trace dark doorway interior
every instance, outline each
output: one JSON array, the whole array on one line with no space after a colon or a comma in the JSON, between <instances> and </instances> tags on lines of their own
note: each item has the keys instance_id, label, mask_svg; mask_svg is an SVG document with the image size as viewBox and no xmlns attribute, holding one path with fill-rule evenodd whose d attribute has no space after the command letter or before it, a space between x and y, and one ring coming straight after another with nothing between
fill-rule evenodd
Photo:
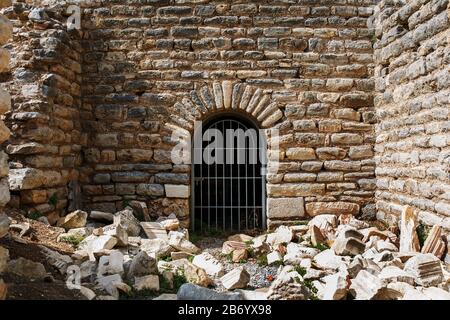
<instances>
[{"instance_id":1,"label":"dark doorway interior","mask_svg":"<svg viewBox=\"0 0 450 320\"><path fill-rule=\"evenodd\" d=\"M194 163L193 190L193 230L201 232L214 230L219 231L237 231L257 229L265 229L265 177L261 171L265 149L262 139L259 134L258 128L250 121L239 116L233 115L224 115L202 124L202 134L203 140L201 148L194 148L194 152L201 156L201 163ZM223 143L222 147L206 153L216 157L222 153L224 162L208 160L203 156L207 147L216 140L210 129L216 129L223 136ZM235 135L231 137L229 129L234 130ZM243 133L247 133L244 138Z\"/></svg>"}]
</instances>

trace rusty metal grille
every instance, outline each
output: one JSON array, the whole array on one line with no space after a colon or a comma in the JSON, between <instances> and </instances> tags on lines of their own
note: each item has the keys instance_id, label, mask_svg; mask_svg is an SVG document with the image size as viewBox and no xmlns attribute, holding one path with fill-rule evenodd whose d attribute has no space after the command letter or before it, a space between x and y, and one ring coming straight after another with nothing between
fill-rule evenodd
<instances>
[{"instance_id":1,"label":"rusty metal grille","mask_svg":"<svg viewBox=\"0 0 450 320\"><path fill-rule=\"evenodd\" d=\"M202 155L200 164L194 164L192 207L193 207L193 230L202 232L213 230L236 231L266 228L265 213L265 177L261 172L262 164L261 157L266 155L261 152L262 140L257 129L251 122L236 117L228 116L206 124L202 129L202 136L209 138L207 130L212 128L221 132L224 138L223 148L219 148L215 152L223 152L224 158L223 164L218 163L208 164ZM227 129L237 130L241 129L247 133L250 128L256 132L256 142L254 138L245 138L245 145L237 143L235 137L233 145L228 144L231 136L227 136ZM204 152L205 148L214 140L202 142L201 148L194 148L193 152ZM239 153L244 148L243 152Z\"/></svg>"}]
</instances>

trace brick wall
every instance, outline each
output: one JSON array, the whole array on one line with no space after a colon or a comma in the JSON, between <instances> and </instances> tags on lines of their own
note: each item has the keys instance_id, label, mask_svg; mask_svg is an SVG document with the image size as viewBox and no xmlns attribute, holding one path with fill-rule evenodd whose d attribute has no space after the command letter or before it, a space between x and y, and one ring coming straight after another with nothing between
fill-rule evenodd
<instances>
[{"instance_id":1,"label":"brick wall","mask_svg":"<svg viewBox=\"0 0 450 320\"><path fill-rule=\"evenodd\" d=\"M83 37L82 125L89 137L80 174L86 208L115 211L132 199L145 200L153 216L175 213L185 221L189 214L188 191L175 198L166 197L167 185L185 185L189 190L190 166L174 165L170 158L170 129L176 127L191 131L193 121L227 106L221 98L258 121L262 127L281 129L281 172L268 178L269 216L272 225L283 219L296 220L307 214L351 212L374 212L373 195L375 189L373 152L374 132L372 35L367 26L367 19L372 13L372 1L303 1L226 1L152 0L136 2L114 0L102 2L84 10ZM291 216L277 216L277 206L296 204L298 210ZM246 87L259 107L248 108L232 101L243 101Z\"/></svg>"},{"instance_id":2,"label":"brick wall","mask_svg":"<svg viewBox=\"0 0 450 320\"><path fill-rule=\"evenodd\" d=\"M46 215L52 224L60 214L77 206L74 201L77 193L78 168L81 164L81 152L83 136L79 120L80 116L81 50L79 41L80 37L77 30L67 31L65 8L48 2L45 6L34 6L23 1L18 1L4 11L14 24L14 38L11 44L12 70L7 82L12 98L12 110L6 114L6 123L13 133L6 146L11 161L9 181L12 196L11 205L39 215Z\"/></svg>"},{"instance_id":3,"label":"brick wall","mask_svg":"<svg viewBox=\"0 0 450 320\"><path fill-rule=\"evenodd\" d=\"M419 211L419 216L423 223L430 225L438 224L450 230L449 156L450 146L449 122L450 88L450 43L449 0L428 1L424 0L416 0L405 3L400 1L382 1L376 8L373 22L376 27L375 61L376 91L375 105L379 122L376 127L376 140L377 186L376 199L379 218L394 221L398 220L402 205L410 205Z\"/></svg>"}]
</instances>

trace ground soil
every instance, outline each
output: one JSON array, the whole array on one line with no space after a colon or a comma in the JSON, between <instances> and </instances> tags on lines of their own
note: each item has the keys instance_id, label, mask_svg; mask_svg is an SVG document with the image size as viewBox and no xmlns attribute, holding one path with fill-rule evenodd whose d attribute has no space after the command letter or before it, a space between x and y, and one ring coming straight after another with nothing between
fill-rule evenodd
<instances>
[{"instance_id":1,"label":"ground soil","mask_svg":"<svg viewBox=\"0 0 450 320\"><path fill-rule=\"evenodd\" d=\"M11 260L21 257L36 262L42 263L49 275L45 280L33 280L20 277L10 273L3 273L2 277L8 287L7 300L77 300L86 299L76 290L71 290L66 287L65 279L58 271L48 264L45 257L40 251L39 244L61 253L71 255L74 251L73 245L56 241L57 236L63 231L59 228L55 228L33 220L25 218L18 211L10 211L6 213L13 221L11 222L20 224L26 222L30 224L30 229L23 237L19 238L19 232L14 230L7 237L0 239L0 246L8 249Z\"/></svg>"}]
</instances>

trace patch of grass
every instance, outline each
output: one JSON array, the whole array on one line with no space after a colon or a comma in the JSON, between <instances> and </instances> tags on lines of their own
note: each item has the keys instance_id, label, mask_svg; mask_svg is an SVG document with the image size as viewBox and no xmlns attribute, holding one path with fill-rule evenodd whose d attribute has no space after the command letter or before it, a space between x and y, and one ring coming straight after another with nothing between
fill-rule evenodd
<instances>
[{"instance_id":1,"label":"patch of grass","mask_svg":"<svg viewBox=\"0 0 450 320\"><path fill-rule=\"evenodd\" d=\"M420 247L423 247L424 244L426 239L428 236L430 230L429 227L426 226L421 223L420 223L416 229L417 234L420 245Z\"/></svg>"},{"instance_id":2,"label":"patch of grass","mask_svg":"<svg viewBox=\"0 0 450 320\"><path fill-rule=\"evenodd\" d=\"M314 245L310 245L314 248L318 249L319 251L323 251L331 248L328 245L319 243L315 246Z\"/></svg>"},{"instance_id":3,"label":"patch of grass","mask_svg":"<svg viewBox=\"0 0 450 320\"><path fill-rule=\"evenodd\" d=\"M39 211L35 211L33 212L32 212L28 214L28 218L33 220L37 220L41 217L43 216Z\"/></svg>"},{"instance_id":4,"label":"patch of grass","mask_svg":"<svg viewBox=\"0 0 450 320\"><path fill-rule=\"evenodd\" d=\"M243 264L247 262L247 260L245 259L240 259L239 263Z\"/></svg>"},{"instance_id":5,"label":"patch of grass","mask_svg":"<svg viewBox=\"0 0 450 320\"><path fill-rule=\"evenodd\" d=\"M57 194L58 193L53 193L51 197L48 200L48 204L53 205L51 206L56 206L58 201Z\"/></svg>"},{"instance_id":6,"label":"patch of grass","mask_svg":"<svg viewBox=\"0 0 450 320\"><path fill-rule=\"evenodd\" d=\"M172 261L172 257L170 255L166 255L168 256L165 256L159 259L159 260L167 262L171 262Z\"/></svg>"},{"instance_id":7,"label":"patch of grass","mask_svg":"<svg viewBox=\"0 0 450 320\"><path fill-rule=\"evenodd\" d=\"M173 279L174 290L178 291L180 287L184 284L188 282L184 274L184 270L181 274L179 273L174 274L174 281Z\"/></svg>"},{"instance_id":8,"label":"patch of grass","mask_svg":"<svg viewBox=\"0 0 450 320\"><path fill-rule=\"evenodd\" d=\"M196 233L194 233L189 235L189 241L193 243L194 244L195 244L200 241L203 237L200 235Z\"/></svg>"},{"instance_id":9,"label":"patch of grass","mask_svg":"<svg viewBox=\"0 0 450 320\"><path fill-rule=\"evenodd\" d=\"M278 261L273 262L271 265L271 266L275 266L277 267L282 266L284 265L283 261L278 260Z\"/></svg>"},{"instance_id":10,"label":"patch of grass","mask_svg":"<svg viewBox=\"0 0 450 320\"><path fill-rule=\"evenodd\" d=\"M84 236L78 235L74 234L76 235L71 235L64 237L61 238L61 241L68 243L76 247L86 238Z\"/></svg>"},{"instance_id":11,"label":"patch of grass","mask_svg":"<svg viewBox=\"0 0 450 320\"><path fill-rule=\"evenodd\" d=\"M310 300L319 300L317 296L318 289L317 291L317 289L314 285L312 281L313 280L304 280L303 284L309 289L311 294L310 296Z\"/></svg>"},{"instance_id":12,"label":"patch of grass","mask_svg":"<svg viewBox=\"0 0 450 320\"><path fill-rule=\"evenodd\" d=\"M187 260L191 263L192 263L195 256L193 255L191 255L187 257Z\"/></svg>"},{"instance_id":13,"label":"patch of grass","mask_svg":"<svg viewBox=\"0 0 450 320\"><path fill-rule=\"evenodd\" d=\"M261 267L263 266L267 266L268 264L267 257L267 253L266 255L265 253L260 256L259 256L257 260L257 264Z\"/></svg>"},{"instance_id":14,"label":"patch of grass","mask_svg":"<svg viewBox=\"0 0 450 320\"><path fill-rule=\"evenodd\" d=\"M300 276L304 277L307 272L307 269L301 266L297 266L294 268L297 273L299 273Z\"/></svg>"}]
</instances>

